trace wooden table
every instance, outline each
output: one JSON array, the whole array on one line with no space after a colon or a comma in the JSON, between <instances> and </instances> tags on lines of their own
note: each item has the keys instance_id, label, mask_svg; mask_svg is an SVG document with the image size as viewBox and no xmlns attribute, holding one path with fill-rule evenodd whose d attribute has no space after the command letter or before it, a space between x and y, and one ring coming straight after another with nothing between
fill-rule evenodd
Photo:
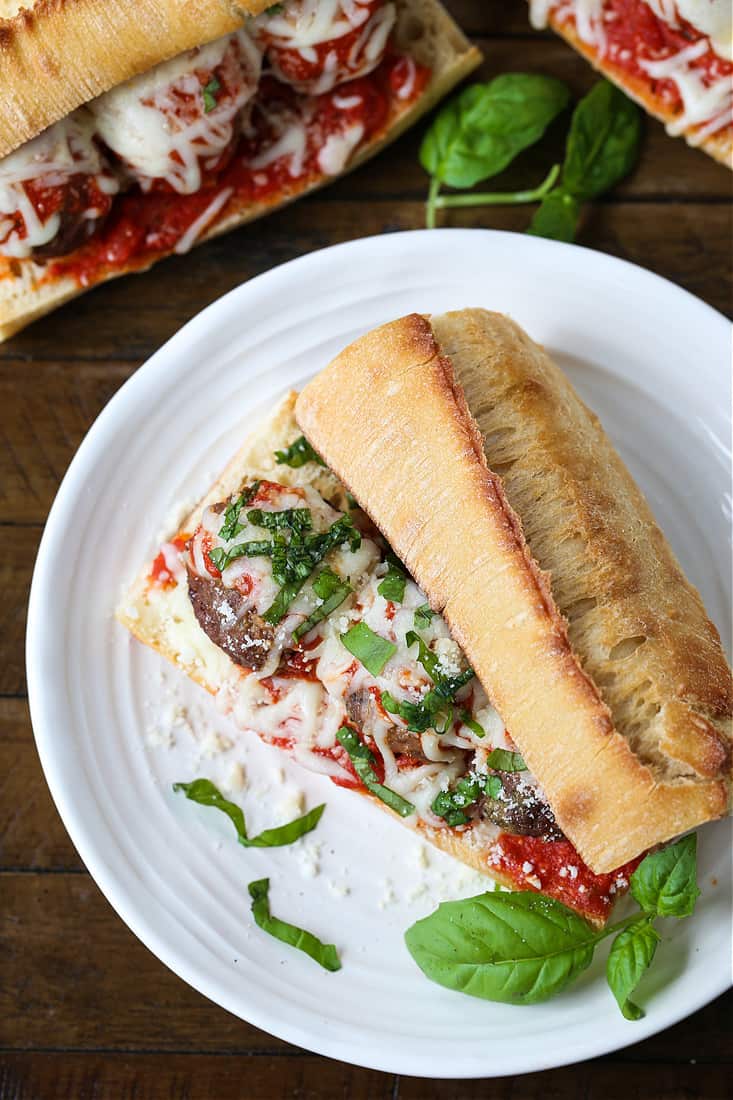
<instances>
[{"instance_id":1,"label":"wooden table","mask_svg":"<svg viewBox=\"0 0 733 1100\"><path fill-rule=\"evenodd\" d=\"M313 249L360 236L422 226L426 180L417 163L418 132L372 163L313 198L150 272L100 288L0 347L0 418L3 436L0 500L2 534L0 626L0 1100L36 1098L170 1100L286 1097L397 1100L600 1096L673 1100L723 1097L730 1080L730 994L668 1031L608 1057L565 1069L491 1082L428 1082L354 1068L298 1050L251 1027L211 1004L168 971L131 934L94 885L71 844L49 797L33 744L25 691L23 648L26 599L38 541L59 481L86 431L118 387L191 316L246 278ZM639 263L680 284L720 310L731 312L731 178L725 169L663 133L661 126L649 121L640 165L634 176L587 212L580 242ZM485 75L521 69L555 74L581 94L594 80L589 68L558 39L529 30L524 2L454 0L448 5L486 53ZM562 153L561 126L498 180L503 190L541 179L548 164ZM452 215L448 224L524 230L528 209L494 209Z\"/></svg>"}]
</instances>

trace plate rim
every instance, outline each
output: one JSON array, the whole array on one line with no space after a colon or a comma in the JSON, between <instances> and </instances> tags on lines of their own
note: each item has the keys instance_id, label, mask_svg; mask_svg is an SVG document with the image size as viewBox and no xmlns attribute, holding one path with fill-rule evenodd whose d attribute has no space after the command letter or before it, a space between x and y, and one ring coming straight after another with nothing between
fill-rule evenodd
<instances>
[{"instance_id":1,"label":"plate rim","mask_svg":"<svg viewBox=\"0 0 733 1100\"><path fill-rule=\"evenodd\" d=\"M459 1079L476 1076L475 1071L436 1065L426 1076L408 1057L385 1064L375 1058L361 1057L359 1050L345 1052L343 1039L332 1040L288 1023L279 1023L250 1003L244 1017L241 1006L233 1007L225 990L217 991L196 968L189 968L185 955L170 946L143 913L136 912L135 903L106 865L93 838L89 836L76 812L74 800L55 767L52 724L49 720L49 702L43 690L43 672L48 658L42 643L42 615L44 596L50 585L51 549L59 539L73 494L87 481L82 476L95 447L140 390L160 372L174 369L165 363L178 347L189 343L243 296L287 272L307 279L307 270L338 254L389 247L402 240L406 249L422 239L437 244L440 238L518 238L525 249L557 250L559 260L573 255L572 264L590 264L614 272L632 272L665 295L673 295L706 316L709 323L730 329L730 322L722 313L677 284L632 262L589 248L501 230L444 228L432 230L420 229L373 235L328 246L284 262L236 286L198 312L132 373L104 406L84 436L61 481L47 517L34 566L27 611L25 657L28 699L34 738L45 779L59 815L89 874L122 921L159 960L189 985L238 1018L309 1051L369 1069L408 1076ZM628 1043L636 1043L672 1026L720 996L732 983L723 973L717 981L686 1003L682 1012L650 1013L629 1032ZM520 1067L503 1064L482 1079L532 1072L569 1065L618 1050L629 1044L600 1036L595 1044L588 1044L559 1061L548 1055L525 1059Z\"/></svg>"}]
</instances>

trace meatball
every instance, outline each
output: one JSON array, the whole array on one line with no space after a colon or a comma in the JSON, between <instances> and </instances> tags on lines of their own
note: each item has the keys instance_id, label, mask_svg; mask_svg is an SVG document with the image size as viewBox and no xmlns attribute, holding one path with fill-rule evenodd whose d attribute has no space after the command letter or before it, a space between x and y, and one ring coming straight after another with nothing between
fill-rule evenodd
<instances>
[{"instance_id":1,"label":"meatball","mask_svg":"<svg viewBox=\"0 0 733 1100\"><path fill-rule=\"evenodd\" d=\"M505 832L559 840L563 835L559 829L550 806L534 782L523 772L509 773L500 771L497 775L501 783L501 789L496 797L484 796L478 804L479 816L496 824Z\"/></svg>"},{"instance_id":2,"label":"meatball","mask_svg":"<svg viewBox=\"0 0 733 1100\"><path fill-rule=\"evenodd\" d=\"M188 569L188 593L196 619L211 641L226 653L236 664L254 671L260 670L266 663L274 643L275 629L255 612L245 607L246 599L238 590L226 587L215 578L207 579Z\"/></svg>"}]
</instances>

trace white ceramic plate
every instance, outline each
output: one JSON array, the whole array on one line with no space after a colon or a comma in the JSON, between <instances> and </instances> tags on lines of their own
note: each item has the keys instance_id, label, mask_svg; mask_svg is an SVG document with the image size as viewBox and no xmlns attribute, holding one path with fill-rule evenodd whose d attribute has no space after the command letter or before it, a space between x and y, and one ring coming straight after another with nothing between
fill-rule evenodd
<instances>
[{"instance_id":1,"label":"white ceramic plate","mask_svg":"<svg viewBox=\"0 0 733 1100\"><path fill-rule=\"evenodd\" d=\"M111 616L122 587L150 554L172 505L200 495L262 411L289 387L298 387L357 334L412 310L434 312L471 305L507 311L551 350L616 442L730 646L728 323L707 306L659 277L602 254L525 236L486 231L441 230L394 234L345 244L293 261L236 289L195 318L128 381L99 417L70 466L50 515L36 565L29 611L27 662L33 725L46 777L65 825L91 874L126 923L155 954L196 989L252 1024L313 1051L380 1070L433 1077L492 1076L547 1068L608 1052L667 1027L721 993L730 978L730 870L727 825L710 826L700 834L700 900L694 920L666 923L665 940L641 994L648 1013L638 1024L623 1021L603 980L604 950L572 990L546 1005L517 1009L463 997L426 981L401 943L404 929L443 899L480 892L479 879L437 852L425 859L423 844L401 826L321 777L307 774L256 739L210 755L235 734L202 692L129 637ZM288 850L245 850L236 844L226 818L171 794L170 782L205 774L227 785L235 761L243 761L248 783L240 796L252 830L294 815L287 797L301 788L309 805L326 800L329 806L317 831ZM262 933L250 920L246 883L269 874L272 911L339 945L344 969L334 975Z\"/></svg>"}]
</instances>

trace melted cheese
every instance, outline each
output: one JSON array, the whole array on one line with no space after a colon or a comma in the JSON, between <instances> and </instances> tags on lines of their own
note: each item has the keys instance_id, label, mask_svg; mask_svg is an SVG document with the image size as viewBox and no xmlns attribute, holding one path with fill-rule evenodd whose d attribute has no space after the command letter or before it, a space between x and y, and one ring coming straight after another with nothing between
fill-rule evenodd
<instances>
[{"instance_id":1,"label":"melted cheese","mask_svg":"<svg viewBox=\"0 0 733 1100\"><path fill-rule=\"evenodd\" d=\"M292 0L282 11L268 17L266 13L256 21L256 25L270 38L276 40L278 46L301 51L306 60L315 60L315 54L308 54L309 48L345 36L369 20L369 0Z\"/></svg>"},{"instance_id":2,"label":"melted cheese","mask_svg":"<svg viewBox=\"0 0 733 1100\"><path fill-rule=\"evenodd\" d=\"M179 56L99 97L90 106L96 117L97 129L103 140L122 160L144 190L149 190L154 180L164 180L177 192L187 194L199 190L202 183L202 168L222 155L236 135L241 112L257 90L261 60L259 51L247 33L242 30ZM234 94L220 94L213 108L207 112L199 74L210 74L221 66L226 66L228 88L235 87Z\"/></svg>"},{"instance_id":3,"label":"melted cheese","mask_svg":"<svg viewBox=\"0 0 733 1100\"><path fill-rule=\"evenodd\" d=\"M733 6L729 0L646 0L653 13L672 27L678 26L680 18L685 19L705 36L674 54L663 58L638 58L638 64L654 79L667 79L674 83L683 103L683 112L667 126L668 132L677 136L692 127L700 127L690 140L695 144L733 123L733 90L730 77L725 74L704 79L700 70L694 68L691 63L712 49L719 57L729 60L733 57ZM608 46L603 24L612 14L605 10L605 0L530 0L530 19L535 27L545 27L550 13L561 21L574 16L578 36L582 41L596 48L602 58L608 56L613 60L612 50Z\"/></svg>"},{"instance_id":4,"label":"melted cheese","mask_svg":"<svg viewBox=\"0 0 733 1100\"><path fill-rule=\"evenodd\" d=\"M674 82L682 99L683 111L666 126L671 135L678 135L693 127L699 127L690 138L691 143L696 144L733 123L733 87L729 78L722 78L706 86L700 71L690 64L708 51L708 43L703 39L668 58L658 61L640 61L641 66L653 79L668 79Z\"/></svg>"},{"instance_id":5,"label":"melted cheese","mask_svg":"<svg viewBox=\"0 0 733 1100\"><path fill-rule=\"evenodd\" d=\"M30 182L40 183L49 188L64 187L72 176L81 175L93 176L101 192L110 195L118 191L118 182L108 171L99 150L93 141L93 120L83 108L50 127L40 135L0 161L0 250L4 255L20 258L29 257L32 249L48 245L61 229L61 214L55 212L43 220L29 198L25 185ZM25 234L18 233L16 221L18 214L22 220ZM95 210L84 211L84 217L94 217Z\"/></svg>"}]
</instances>

